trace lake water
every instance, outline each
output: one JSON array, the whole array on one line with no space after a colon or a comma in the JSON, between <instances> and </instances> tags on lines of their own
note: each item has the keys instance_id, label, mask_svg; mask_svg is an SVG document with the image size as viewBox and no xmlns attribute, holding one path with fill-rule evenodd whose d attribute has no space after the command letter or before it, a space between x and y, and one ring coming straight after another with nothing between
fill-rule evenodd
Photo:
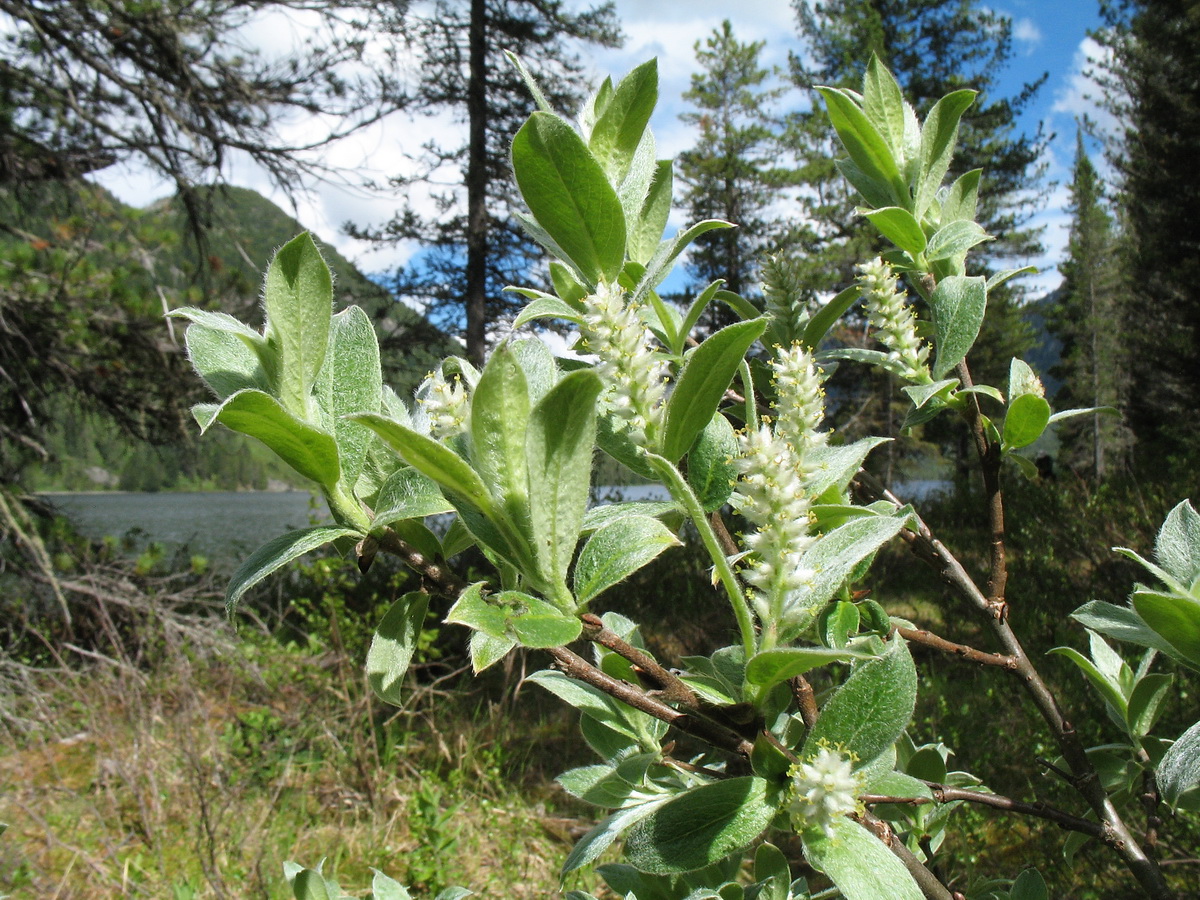
<instances>
[{"instance_id":1,"label":"lake water","mask_svg":"<svg viewBox=\"0 0 1200 900\"><path fill-rule=\"evenodd\" d=\"M140 552L151 540L163 543L171 552L186 546L191 552L205 555L220 568L230 568L263 543L287 531L329 521L324 502L306 491L276 492L126 493L108 492L43 494L43 498L57 506L84 536L98 540L107 537L126 538L133 551ZM596 502L667 499L664 488L655 485L595 488ZM901 499L919 501L950 487L947 481L914 481L895 486Z\"/></svg>"},{"instance_id":2,"label":"lake water","mask_svg":"<svg viewBox=\"0 0 1200 900\"><path fill-rule=\"evenodd\" d=\"M43 495L44 499L59 508L83 535L97 540L107 537L127 538L132 548L140 552L151 540L161 542L173 551L185 546L192 552L201 554L225 568L241 560L262 543L285 532L310 525L314 516L320 521L326 521L324 504L307 491L269 492L58 493Z\"/></svg>"}]
</instances>

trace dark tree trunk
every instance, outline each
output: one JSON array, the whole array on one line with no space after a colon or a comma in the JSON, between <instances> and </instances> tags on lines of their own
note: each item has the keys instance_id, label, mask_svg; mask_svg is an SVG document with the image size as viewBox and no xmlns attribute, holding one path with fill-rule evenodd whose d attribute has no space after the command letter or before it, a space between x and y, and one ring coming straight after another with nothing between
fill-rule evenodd
<instances>
[{"instance_id":1,"label":"dark tree trunk","mask_svg":"<svg viewBox=\"0 0 1200 900\"><path fill-rule=\"evenodd\" d=\"M467 108L469 125L468 160L466 179L468 212L466 276L466 357L476 366L483 366L486 344L486 264L488 241L487 191L488 186L487 157L486 14L486 0L472 0L469 30L469 78L467 96Z\"/></svg>"}]
</instances>

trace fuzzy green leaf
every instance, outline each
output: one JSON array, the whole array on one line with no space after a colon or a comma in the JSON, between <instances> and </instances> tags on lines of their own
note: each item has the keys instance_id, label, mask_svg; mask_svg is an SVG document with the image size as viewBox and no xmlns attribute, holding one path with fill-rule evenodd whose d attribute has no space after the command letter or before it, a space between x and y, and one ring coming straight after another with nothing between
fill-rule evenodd
<instances>
[{"instance_id":1,"label":"fuzzy green leaf","mask_svg":"<svg viewBox=\"0 0 1200 900\"><path fill-rule=\"evenodd\" d=\"M1044 432L1051 415L1050 406L1044 398L1028 392L1017 397L1010 402L1003 424L1003 445L1006 450L1018 449L1034 443Z\"/></svg>"},{"instance_id":2,"label":"fuzzy green leaf","mask_svg":"<svg viewBox=\"0 0 1200 900\"><path fill-rule=\"evenodd\" d=\"M654 811L632 828L626 840L625 856L639 870L656 874L672 874L695 870L711 864L748 845L766 829L777 812L781 801L777 790L765 779L752 776L741 776L703 785L676 797Z\"/></svg>"},{"instance_id":3,"label":"fuzzy green leaf","mask_svg":"<svg viewBox=\"0 0 1200 900\"><path fill-rule=\"evenodd\" d=\"M588 147L614 183L622 181L629 169L658 99L658 83L657 60L651 59L632 70L616 85L611 98L593 125L588 141Z\"/></svg>"},{"instance_id":4,"label":"fuzzy green leaf","mask_svg":"<svg viewBox=\"0 0 1200 900\"><path fill-rule=\"evenodd\" d=\"M1087 678L1105 701L1109 703L1118 714L1120 719L1124 719L1127 712L1127 702L1118 684L1099 670L1093 662L1072 648L1066 647L1055 647L1049 653L1064 656L1073 662Z\"/></svg>"},{"instance_id":5,"label":"fuzzy green leaf","mask_svg":"<svg viewBox=\"0 0 1200 900\"><path fill-rule=\"evenodd\" d=\"M814 828L803 835L805 857L812 866L830 878L846 900L924 900L924 896L903 864L881 841L856 822L845 818L837 818L831 824L832 836Z\"/></svg>"},{"instance_id":6,"label":"fuzzy green leaf","mask_svg":"<svg viewBox=\"0 0 1200 900\"><path fill-rule=\"evenodd\" d=\"M614 520L596 531L583 546L574 573L574 585L577 602L584 605L605 590L617 584L650 562L668 548L681 545L678 539L660 520L643 516L631 516Z\"/></svg>"},{"instance_id":7,"label":"fuzzy green leaf","mask_svg":"<svg viewBox=\"0 0 1200 900\"><path fill-rule=\"evenodd\" d=\"M726 391L737 373L746 352L767 326L765 317L754 320L734 323L713 334L689 353L667 405L663 441L663 455L672 462L678 461L688 450L698 435L711 421Z\"/></svg>"},{"instance_id":8,"label":"fuzzy green leaf","mask_svg":"<svg viewBox=\"0 0 1200 900\"><path fill-rule=\"evenodd\" d=\"M269 350L260 335L246 328L257 340L261 354L241 333L228 329L220 329L193 322L186 330L185 341L188 357L196 371L219 399L223 400L242 389L255 389L270 393L270 381L263 364L262 354Z\"/></svg>"},{"instance_id":9,"label":"fuzzy green leaf","mask_svg":"<svg viewBox=\"0 0 1200 900\"><path fill-rule=\"evenodd\" d=\"M559 319L577 324L581 324L583 320L582 314L569 304L559 298L546 296L534 300L525 307L514 321L512 326L514 330L519 328L531 321L548 318Z\"/></svg>"},{"instance_id":10,"label":"fuzzy green leaf","mask_svg":"<svg viewBox=\"0 0 1200 900\"><path fill-rule=\"evenodd\" d=\"M1155 556L1160 566L1186 587L1190 589L1200 583L1200 517L1188 501L1183 501L1171 510L1157 536L1155 547Z\"/></svg>"},{"instance_id":11,"label":"fuzzy green leaf","mask_svg":"<svg viewBox=\"0 0 1200 900\"><path fill-rule=\"evenodd\" d=\"M737 476L737 471L734 461L738 454L737 439L732 426L722 413L717 412L700 434L688 454L687 479L704 511L711 513L722 507L730 498Z\"/></svg>"},{"instance_id":12,"label":"fuzzy green leaf","mask_svg":"<svg viewBox=\"0 0 1200 900\"><path fill-rule=\"evenodd\" d=\"M421 592L409 592L395 602L384 616L375 632L367 654L366 669L369 684L377 696L385 702L399 707L403 705L402 686L418 642L428 608L429 595Z\"/></svg>"},{"instance_id":13,"label":"fuzzy green leaf","mask_svg":"<svg viewBox=\"0 0 1200 900\"><path fill-rule=\"evenodd\" d=\"M937 352L932 374L935 379L941 379L965 357L977 338L985 313L987 296L984 277L951 276L940 280L931 298L937 329Z\"/></svg>"},{"instance_id":14,"label":"fuzzy green leaf","mask_svg":"<svg viewBox=\"0 0 1200 900\"><path fill-rule=\"evenodd\" d=\"M852 285L838 294L813 315L806 324L800 340L804 347L814 353L827 333L845 313L858 301L860 292L857 285Z\"/></svg>"},{"instance_id":15,"label":"fuzzy green leaf","mask_svg":"<svg viewBox=\"0 0 1200 900\"><path fill-rule=\"evenodd\" d=\"M1200 666L1200 602L1144 590L1134 591L1132 598L1133 608L1146 624L1171 645L1194 666Z\"/></svg>"},{"instance_id":16,"label":"fuzzy green leaf","mask_svg":"<svg viewBox=\"0 0 1200 900\"><path fill-rule=\"evenodd\" d=\"M943 226L930 238L925 251L927 261L933 262L945 259L952 259L965 255L970 249L979 244L992 239L983 228L973 221L954 221Z\"/></svg>"},{"instance_id":17,"label":"fuzzy green leaf","mask_svg":"<svg viewBox=\"0 0 1200 900\"><path fill-rule=\"evenodd\" d=\"M306 231L280 248L269 265L264 284L264 303L267 315L267 337L278 349L280 362L279 398L285 408L297 417L308 418L310 391L325 359L331 325L333 292L330 272L311 235Z\"/></svg>"},{"instance_id":18,"label":"fuzzy green leaf","mask_svg":"<svg viewBox=\"0 0 1200 900\"><path fill-rule=\"evenodd\" d=\"M529 519L529 474L525 451L531 406L528 384L523 370L509 344L501 344L490 357L471 396L471 410L469 425L474 467L513 523L520 529ZM525 534L526 543L530 542L530 535Z\"/></svg>"},{"instance_id":19,"label":"fuzzy green leaf","mask_svg":"<svg viewBox=\"0 0 1200 900\"><path fill-rule=\"evenodd\" d=\"M374 436L365 426L346 417L355 413L380 411L382 404L382 377L378 341L371 320L360 307L353 306L334 316L331 321L327 355L315 387L318 399L327 417L326 426L334 435L337 441L342 475L347 485L354 486Z\"/></svg>"},{"instance_id":20,"label":"fuzzy green leaf","mask_svg":"<svg viewBox=\"0 0 1200 900\"><path fill-rule=\"evenodd\" d=\"M1174 805L1185 791L1200 783L1200 721L1188 729L1171 747L1163 758L1158 770L1158 784L1167 803Z\"/></svg>"},{"instance_id":21,"label":"fuzzy green leaf","mask_svg":"<svg viewBox=\"0 0 1200 900\"><path fill-rule=\"evenodd\" d=\"M812 755L822 745L835 746L855 755L862 762L869 762L897 740L911 720L915 705L917 685L916 671L906 644L898 635L892 639L882 657L860 663L826 703L819 718L806 737L801 755Z\"/></svg>"},{"instance_id":22,"label":"fuzzy green leaf","mask_svg":"<svg viewBox=\"0 0 1200 900\"><path fill-rule=\"evenodd\" d=\"M978 190L982 169L974 169L963 174L950 186L942 203L941 218L943 225L956 221L974 221L976 214ZM989 284L989 289L994 285Z\"/></svg>"},{"instance_id":23,"label":"fuzzy green leaf","mask_svg":"<svg viewBox=\"0 0 1200 900\"><path fill-rule=\"evenodd\" d=\"M640 804L619 809L615 813L599 823L577 842L564 863L561 874L564 876L595 861L613 842L620 834L638 822L644 819L668 801L669 797L662 797Z\"/></svg>"},{"instance_id":24,"label":"fuzzy green leaf","mask_svg":"<svg viewBox=\"0 0 1200 900\"><path fill-rule=\"evenodd\" d=\"M851 160L860 172L873 182L886 186L889 200L879 206L901 205L908 200L907 189L902 190L899 169L891 149L877 129L848 92L835 88L817 87L826 102L829 116L841 142L849 154Z\"/></svg>"},{"instance_id":25,"label":"fuzzy green leaf","mask_svg":"<svg viewBox=\"0 0 1200 900\"><path fill-rule=\"evenodd\" d=\"M599 377L589 369L567 374L531 411L525 445L529 482L529 506L535 558L545 580L554 586L565 585L566 573L574 553L589 497L590 475L596 435L596 402L602 387Z\"/></svg>"},{"instance_id":26,"label":"fuzzy green leaf","mask_svg":"<svg viewBox=\"0 0 1200 900\"><path fill-rule=\"evenodd\" d=\"M1146 675L1139 679L1129 698L1127 714L1127 722L1131 734L1138 737L1148 735L1157 719L1162 701L1166 698L1168 690L1174 682L1174 676L1156 673Z\"/></svg>"},{"instance_id":27,"label":"fuzzy green leaf","mask_svg":"<svg viewBox=\"0 0 1200 900\"><path fill-rule=\"evenodd\" d=\"M623 265L626 239L626 224L620 201L601 166L580 137L564 120L552 114L540 111L534 113L513 139L512 162L518 186L535 219L590 284L615 280Z\"/></svg>"},{"instance_id":28,"label":"fuzzy green leaf","mask_svg":"<svg viewBox=\"0 0 1200 900\"><path fill-rule=\"evenodd\" d=\"M893 206L865 212L865 215L882 235L898 247L916 258L920 254L925 251L927 242L925 234L920 225L909 211L901 207Z\"/></svg>"},{"instance_id":29,"label":"fuzzy green leaf","mask_svg":"<svg viewBox=\"0 0 1200 900\"><path fill-rule=\"evenodd\" d=\"M977 92L970 90L959 90L944 96L936 103L923 124L921 134L921 172L914 212L920 218L933 202L950 165L962 115L973 102Z\"/></svg>"},{"instance_id":30,"label":"fuzzy green leaf","mask_svg":"<svg viewBox=\"0 0 1200 900\"><path fill-rule=\"evenodd\" d=\"M656 164L654 175L648 190L643 200L640 214L629 227L628 252L630 259L647 266L658 248L670 214L673 190L673 160L659 160Z\"/></svg>"},{"instance_id":31,"label":"fuzzy green leaf","mask_svg":"<svg viewBox=\"0 0 1200 900\"><path fill-rule=\"evenodd\" d=\"M804 674L814 668L836 662L870 658L871 654L851 650L820 647L790 647L760 652L750 659L746 666L745 679L750 684L765 687L781 683L796 676Z\"/></svg>"},{"instance_id":32,"label":"fuzzy green leaf","mask_svg":"<svg viewBox=\"0 0 1200 900\"><path fill-rule=\"evenodd\" d=\"M247 389L235 393L216 408L210 421L201 427L204 431L214 420L235 431L258 439L301 475L325 487L331 487L337 483L341 474L337 443L330 434L296 417L273 397L261 391Z\"/></svg>"},{"instance_id":33,"label":"fuzzy green leaf","mask_svg":"<svg viewBox=\"0 0 1200 900\"><path fill-rule=\"evenodd\" d=\"M239 566L232 577L226 590L225 603L227 615L232 616L240 600L248 590L269 575L301 556L338 539L358 535L354 530L336 526L317 526L286 533L261 546Z\"/></svg>"},{"instance_id":34,"label":"fuzzy green leaf","mask_svg":"<svg viewBox=\"0 0 1200 900\"><path fill-rule=\"evenodd\" d=\"M434 481L416 469L405 467L394 472L381 487L377 496L373 527L383 527L405 519L417 519L453 511L453 506L443 496Z\"/></svg>"}]
</instances>

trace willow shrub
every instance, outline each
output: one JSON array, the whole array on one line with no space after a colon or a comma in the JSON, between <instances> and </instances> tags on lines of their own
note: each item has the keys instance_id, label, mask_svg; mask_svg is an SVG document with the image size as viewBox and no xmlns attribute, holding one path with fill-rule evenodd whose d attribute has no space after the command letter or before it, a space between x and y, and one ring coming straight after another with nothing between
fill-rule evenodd
<instances>
[{"instance_id":1,"label":"willow shrub","mask_svg":"<svg viewBox=\"0 0 1200 900\"><path fill-rule=\"evenodd\" d=\"M1082 745L1065 711L1009 624L1002 474L1033 468L1018 452L1075 410L1054 412L1031 366L1015 358L1004 387L973 384L967 363L993 288L1020 271L969 276L967 258L989 236L976 221L979 169L947 182L961 118L975 98L967 89L944 96L921 123L888 70L872 59L861 90L821 89L846 157L836 163L891 249L862 264L856 285L815 306L795 292L786 258L766 265L765 309L711 283L684 309L665 303L655 291L685 248L701 234L730 224L707 220L663 239L672 200L672 163L657 158L649 121L658 96L654 61L597 90L572 123L552 109L527 76L538 107L513 140L511 165L528 210L517 218L549 254L553 293L513 287L529 301L513 327L548 318L578 329L580 356L558 360L536 336L503 339L480 372L463 358L447 357L408 403L384 385L371 321L358 307L332 315L331 274L306 233L278 250L265 278L266 325L261 333L223 314L186 309L188 353L217 400L193 409L203 431L219 424L259 439L323 491L334 521L273 539L245 561L227 589L230 614L252 585L316 547L333 542L367 566L378 552L394 554L421 575L424 589L403 595L381 619L365 662L371 685L388 703L403 703L406 671L426 621L466 626L474 669L487 669L518 647L543 650L551 665L528 679L581 712L580 727L598 762L561 774L562 788L605 812L563 862L563 877L590 866L620 840L624 861L597 867L610 890L639 898L843 897L853 900L949 898L962 873L944 872L937 855L962 803L1049 820L1065 829L1064 854L1095 841L1122 862L1144 896L1171 897L1154 850L1164 807L1187 806L1198 775L1197 728L1173 744L1152 731L1172 676L1152 671L1157 653L1195 667L1200 661L1200 523L1189 505L1180 505L1162 527L1148 587L1138 586L1128 607L1091 603L1074 615L1092 630L1088 653L1062 648L1109 705L1113 739L1099 751ZM975 442L992 538L987 579L978 582L918 513L860 470L881 437L840 444L823 428L825 375L833 363L875 366L890 372L909 402L907 427L953 415ZM1007 674L1007 699L1040 716L1060 755L1044 762L1076 795L1069 809L991 793L974 774L947 770L945 746L915 743L908 733L920 680L909 648L913 642ZM635 622L603 608L624 579L680 544L684 533L703 544L735 642L669 670L646 651ZM969 610L991 630L991 649L974 648L894 617L854 588L883 544L902 540L951 587L957 616ZM589 507L590 477L599 452L663 487L668 500ZM830 348L830 329L860 303L880 349ZM1044 879L1032 867L1008 882L973 887L976 897L1045 898ZM289 864L294 894L305 899L342 895L320 871ZM472 545L492 564L486 579L465 583L452 561ZM727 304L740 320L712 333L695 333L707 306ZM408 895L381 873L372 888L376 900ZM1102 636L1151 648L1129 663ZM778 843L802 847L804 866L794 872ZM728 509L741 516L744 534L726 527ZM431 531L431 516L452 517L448 530Z\"/></svg>"}]
</instances>

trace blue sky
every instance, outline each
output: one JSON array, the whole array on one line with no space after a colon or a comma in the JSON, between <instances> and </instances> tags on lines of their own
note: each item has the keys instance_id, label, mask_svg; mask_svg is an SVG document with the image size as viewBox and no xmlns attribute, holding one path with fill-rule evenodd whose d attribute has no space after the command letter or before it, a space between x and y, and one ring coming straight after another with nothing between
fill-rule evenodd
<instances>
[{"instance_id":1,"label":"blue sky","mask_svg":"<svg viewBox=\"0 0 1200 900\"><path fill-rule=\"evenodd\" d=\"M1049 149L1047 178L1055 184L1034 223L1044 226L1045 257L1028 261L1042 270L1025 283L1035 293L1053 289L1060 282L1056 268L1066 243L1066 191L1074 149L1076 117L1090 109L1089 88L1081 74L1086 62L1087 31L1100 25L1097 0L1002 0L991 7L1013 19L1015 39L1010 67L1000 74L1000 93L1016 93L1024 83L1049 72L1047 83L1024 114L1019 127L1032 134L1040 124L1056 136ZM660 156L674 155L691 146L696 136L677 116L686 109L681 97L696 66L694 46L729 16L740 40L766 40L763 63L786 67L788 52L802 52L790 2L781 0L615 0L626 38L624 46L618 50L584 51L593 76L619 75L653 55L659 58L661 102L652 124L658 139ZM297 199L297 217L367 271L378 271L406 260L417 248L405 246L382 254L340 235L340 225L349 220L364 224L385 221L396 206L396 198L369 196L337 183L314 185ZM449 142L458 126L448 117L421 120L417 129L393 118L329 150L326 161L347 171L382 176L404 172L413 164L404 156L432 134L446 131ZM114 169L103 172L100 180L127 202L142 205L169 192L168 186L139 169ZM286 207L287 200L263 174L235 157L225 175L231 183L259 190ZM273 20L261 22L250 40L268 48L304 39L304 22L291 22L283 29ZM295 120L284 127L302 135L312 124ZM781 102L799 104L808 102L796 91ZM568 0L570 6L582 7L584 0Z\"/></svg>"}]
</instances>

